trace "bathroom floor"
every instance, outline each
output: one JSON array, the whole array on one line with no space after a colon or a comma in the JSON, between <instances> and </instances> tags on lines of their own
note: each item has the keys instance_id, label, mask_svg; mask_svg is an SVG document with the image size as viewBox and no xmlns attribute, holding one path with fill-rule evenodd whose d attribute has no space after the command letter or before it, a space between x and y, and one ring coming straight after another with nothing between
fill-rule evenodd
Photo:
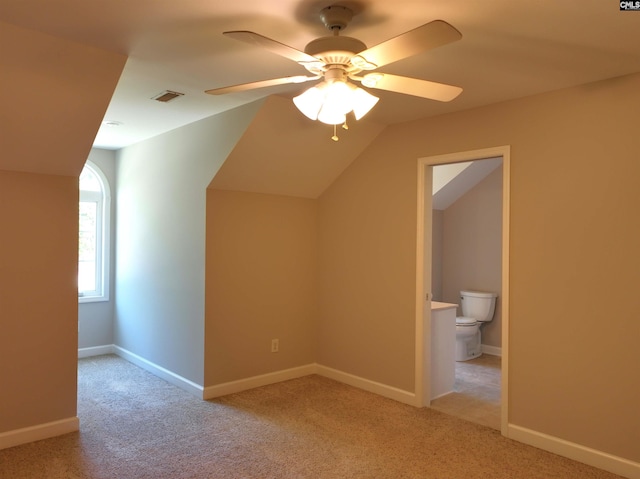
<instances>
[{"instance_id":1,"label":"bathroom floor","mask_svg":"<svg viewBox=\"0 0 640 479\"><path fill-rule=\"evenodd\" d=\"M445 413L500 430L501 420L501 357L486 354L486 353L475 359L462 362L456 362L456 378L454 386L454 392L431 402L431 407Z\"/></svg>"}]
</instances>

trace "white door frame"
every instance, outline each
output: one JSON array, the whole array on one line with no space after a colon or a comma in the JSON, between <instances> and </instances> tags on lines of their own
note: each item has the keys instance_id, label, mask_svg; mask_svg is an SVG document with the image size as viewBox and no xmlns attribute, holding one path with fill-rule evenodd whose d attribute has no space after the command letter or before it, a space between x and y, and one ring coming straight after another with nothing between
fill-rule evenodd
<instances>
[{"instance_id":1,"label":"white door frame","mask_svg":"<svg viewBox=\"0 0 640 479\"><path fill-rule=\"evenodd\" d=\"M425 360L431 357L430 337L431 325L431 309L424 307L431 302L431 297L425 297L431 290L431 279L429 274L425 279L425 263L431 268L431 248L425 251L424 238L432 235L431 215L424 215L432 209L432 195L425 194L425 186L432 183L432 166L454 163L473 161L498 157L502 157L502 287L500 294L502 306L502 356L501 385L501 433L506 436L508 423L508 369L509 347L509 221L510 199L510 145L428 157L418 158L417 239L416 296L415 390L416 406L430 406L430 374L425 374Z\"/></svg>"}]
</instances>

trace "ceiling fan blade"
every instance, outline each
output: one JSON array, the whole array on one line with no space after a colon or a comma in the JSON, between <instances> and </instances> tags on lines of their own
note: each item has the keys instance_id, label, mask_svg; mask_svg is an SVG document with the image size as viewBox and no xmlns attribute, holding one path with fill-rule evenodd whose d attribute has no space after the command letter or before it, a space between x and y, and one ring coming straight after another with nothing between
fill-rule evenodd
<instances>
[{"instance_id":1,"label":"ceiling fan blade","mask_svg":"<svg viewBox=\"0 0 640 479\"><path fill-rule=\"evenodd\" d=\"M462 37L461 33L451 25L441 20L436 20L416 28L363 51L357 54L354 58L360 57L367 62L379 67L426 51L458 40Z\"/></svg>"},{"instance_id":2,"label":"ceiling fan blade","mask_svg":"<svg viewBox=\"0 0 640 479\"><path fill-rule=\"evenodd\" d=\"M323 64L320 60L304 52L271 39L259 34L249 31L228 31L222 33L226 36L256 46L266 49L276 54L302 64L317 63Z\"/></svg>"},{"instance_id":3,"label":"ceiling fan blade","mask_svg":"<svg viewBox=\"0 0 640 479\"><path fill-rule=\"evenodd\" d=\"M204 92L213 95L218 95L238 92L284 84L295 83L301 83L314 80L317 80L321 78L320 76L292 76L281 78L234 85L234 86L225 87L207 90Z\"/></svg>"},{"instance_id":4,"label":"ceiling fan blade","mask_svg":"<svg viewBox=\"0 0 640 479\"><path fill-rule=\"evenodd\" d=\"M375 72L360 78L353 77L354 80L360 80L365 87L380 89L445 102L451 101L455 98L462 92L462 88L455 86L423 80L400 76L380 73Z\"/></svg>"}]
</instances>

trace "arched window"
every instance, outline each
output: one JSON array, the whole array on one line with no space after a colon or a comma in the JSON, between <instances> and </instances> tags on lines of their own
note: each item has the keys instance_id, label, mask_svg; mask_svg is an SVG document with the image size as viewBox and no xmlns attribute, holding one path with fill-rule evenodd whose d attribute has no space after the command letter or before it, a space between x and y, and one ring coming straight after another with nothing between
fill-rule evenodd
<instances>
[{"instance_id":1,"label":"arched window","mask_svg":"<svg viewBox=\"0 0 640 479\"><path fill-rule=\"evenodd\" d=\"M87 162L79 178L79 253L78 276L78 294L80 302L105 301L109 299L108 287L109 283L109 240L110 196L109 187L105 177L98 167L94 163Z\"/></svg>"}]
</instances>

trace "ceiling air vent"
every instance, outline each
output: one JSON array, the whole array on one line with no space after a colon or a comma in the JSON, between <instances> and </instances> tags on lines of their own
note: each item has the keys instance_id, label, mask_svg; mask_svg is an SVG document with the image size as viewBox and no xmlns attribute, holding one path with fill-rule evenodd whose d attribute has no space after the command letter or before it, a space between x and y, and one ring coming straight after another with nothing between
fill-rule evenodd
<instances>
[{"instance_id":1,"label":"ceiling air vent","mask_svg":"<svg viewBox=\"0 0 640 479\"><path fill-rule=\"evenodd\" d=\"M174 99L184 95L185 94L173 91L166 90L151 98L154 100L161 102L168 102L174 100Z\"/></svg>"}]
</instances>

